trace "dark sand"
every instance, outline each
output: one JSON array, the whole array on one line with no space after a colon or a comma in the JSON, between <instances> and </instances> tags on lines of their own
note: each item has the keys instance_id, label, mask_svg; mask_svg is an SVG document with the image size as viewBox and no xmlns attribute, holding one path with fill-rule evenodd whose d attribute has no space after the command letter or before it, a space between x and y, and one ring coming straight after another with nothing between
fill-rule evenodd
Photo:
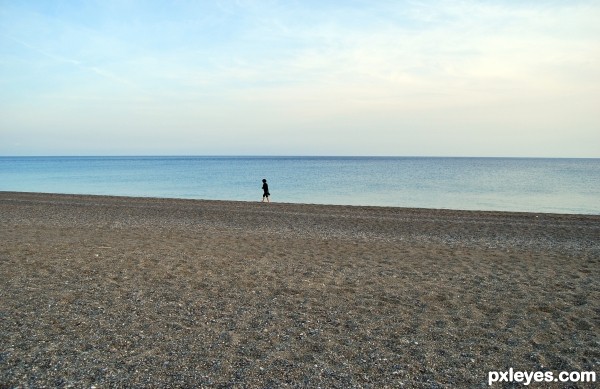
<instances>
[{"instance_id":1,"label":"dark sand","mask_svg":"<svg viewBox=\"0 0 600 389\"><path fill-rule=\"evenodd\" d=\"M486 387L489 370L600 371L600 216L564 215L331 206L35 194L0 192L0 387L331 387L335 388L368 387ZM558 384L551 387L593 387L580 384Z\"/></svg>"}]
</instances>

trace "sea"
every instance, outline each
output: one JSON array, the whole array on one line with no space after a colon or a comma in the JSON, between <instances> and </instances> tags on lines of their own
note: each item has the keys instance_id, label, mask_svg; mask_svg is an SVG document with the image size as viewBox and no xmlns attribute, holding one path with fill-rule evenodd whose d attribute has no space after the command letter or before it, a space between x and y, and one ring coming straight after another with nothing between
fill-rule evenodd
<instances>
[{"instance_id":1,"label":"sea","mask_svg":"<svg viewBox=\"0 0 600 389\"><path fill-rule=\"evenodd\" d=\"M600 215L600 159L485 158L425 157L342 157L248 156L148 156L54 157L0 157L0 191L13 191L218 200L262 201L262 179L268 179L272 202L350 205L385 206L421 208L581 214Z\"/></svg>"}]
</instances>

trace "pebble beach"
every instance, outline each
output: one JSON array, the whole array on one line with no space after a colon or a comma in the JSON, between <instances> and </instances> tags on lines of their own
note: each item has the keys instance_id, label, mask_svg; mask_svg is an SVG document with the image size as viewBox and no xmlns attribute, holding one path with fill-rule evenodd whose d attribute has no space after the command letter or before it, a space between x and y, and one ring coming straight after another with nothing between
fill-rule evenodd
<instances>
[{"instance_id":1,"label":"pebble beach","mask_svg":"<svg viewBox=\"0 0 600 389\"><path fill-rule=\"evenodd\" d=\"M0 192L0 388L84 387L109 388L149 387L264 388L427 388L488 387L488 371L600 371L600 215L546 214L195 200ZM557 383L550 387L593 387L594 383ZM514 387L507 383L495 387Z\"/></svg>"}]
</instances>

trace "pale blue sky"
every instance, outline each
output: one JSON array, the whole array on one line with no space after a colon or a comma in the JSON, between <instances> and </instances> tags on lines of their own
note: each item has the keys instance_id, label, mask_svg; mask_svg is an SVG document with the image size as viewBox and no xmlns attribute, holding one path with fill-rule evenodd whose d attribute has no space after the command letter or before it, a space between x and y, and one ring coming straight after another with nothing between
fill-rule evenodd
<instances>
[{"instance_id":1,"label":"pale blue sky","mask_svg":"<svg viewBox=\"0 0 600 389\"><path fill-rule=\"evenodd\" d=\"M600 157L600 1L571 0L393 1L153 1L119 0L77 1L0 1L0 155L354 155Z\"/></svg>"}]
</instances>

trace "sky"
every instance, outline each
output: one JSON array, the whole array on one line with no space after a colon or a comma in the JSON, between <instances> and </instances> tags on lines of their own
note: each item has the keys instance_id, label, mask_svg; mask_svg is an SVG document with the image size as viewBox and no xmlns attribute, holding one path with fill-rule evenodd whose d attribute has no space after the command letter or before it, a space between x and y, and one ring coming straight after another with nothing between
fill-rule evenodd
<instances>
[{"instance_id":1,"label":"sky","mask_svg":"<svg viewBox=\"0 0 600 389\"><path fill-rule=\"evenodd\" d=\"M192 1L90 0L0 0L0 155L348 155L427 156L600 157L600 0L421 0Z\"/></svg>"}]
</instances>

